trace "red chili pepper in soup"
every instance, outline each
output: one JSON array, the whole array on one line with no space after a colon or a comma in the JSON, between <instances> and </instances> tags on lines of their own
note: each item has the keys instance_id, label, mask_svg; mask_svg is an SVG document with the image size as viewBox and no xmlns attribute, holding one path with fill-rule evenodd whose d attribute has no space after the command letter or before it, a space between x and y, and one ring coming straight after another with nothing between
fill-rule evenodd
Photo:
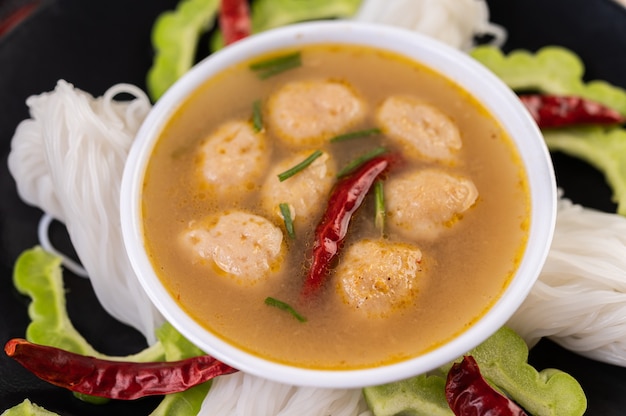
<instances>
[{"instance_id":1,"label":"red chili pepper in soup","mask_svg":"<svg viewBox=\"0 0 626 416\"><path fill-rule=\"evenodd\" d=\"M361 205L365 197L377 178L387 170L391 164L399 160L399 156L394 154L383 154L365 162L351 173L341 179L335 186L329 198L326 210L315 231L315 237L313 245L312 262L306 276L300 298L306 299L316 293L323 285L328 275L331 263L339 254L342 243L346 236L349 224L353 214Z\"/></svg>"},{"instance_id":2,"label":"red chili pepper in soup","mask_svg":"<svg viewBox=\"0 0 626 416\"><path fill-rule=\"evenodd\" d=\"M498 392L485 381L480 372L478 365L472 356L464 356L462 363L455 363L450 370L448 374L445 389L445 393L446 399L450 407L456 416L529 416L520 407L511 400Z\"/></svg>"},{"instance_id":3,"label":"red chili pepper in soup","mask_svg":"<svg viewBox=\"0 0 626 416\"><path fill-rule=\"evenodd\" d=\"M574 125L587 124L618 124L626 122L626 118L617 111L600 103L580 97L574 96L565 96L534 94L523 94L518 96L522 102L529 111L540 128L562 127Z\"/></svg>"},{"instance_id":4,"label":"red chili pepper in soup","mask_svg":"<svg viewBox=\"0 0 626 416\"><path fill-rule=\"evenodd\" d=\"M74 353L53 347L35 344L23 339L10 339L5 346L5 353L38 377L52 384L83 394L122 400L131 400L152 395L161 395L180 392L219 376L236 372L237 370L207 355L194 357L178 361L164 362L147 362L143 363L103 360Z\"/></svg>"}]
</instances>

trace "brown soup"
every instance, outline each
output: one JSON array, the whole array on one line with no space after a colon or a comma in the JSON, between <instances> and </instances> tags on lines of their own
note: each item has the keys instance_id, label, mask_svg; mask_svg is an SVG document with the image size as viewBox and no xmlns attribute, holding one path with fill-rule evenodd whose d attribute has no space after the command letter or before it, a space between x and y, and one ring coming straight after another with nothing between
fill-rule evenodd
<instances>
[{"instance_id":1,"label":"brown soup","mask_svg":"<svg viewBox=\"0 0 626 416\"><path fill-rule=\"evenodd\" d=\"M157 274L180 305L203 326L221 338L263 358L302 367L325 369L357 369L404 360L430 351L472 326L500 297L518 267L527 240L530 205L526 176L512 141L487 111L459 86L426 67L393 54L361 46L315 45L301 48L301 66L261 80L247 62L227 70L206 82L178 109L163 130L147 167L143 198L143 221L146 247ZM374 193L371 189L353 216L343 246L320 293L305 301L299 296L310 260L315 228L325 211L329 193L338 181L336 173L357 156L380 147L402 155L403 163L394 166L382 177L386 212L384 227L376 226ZM320 149L324 155L298 174L280 183L275 174ZM396 136L417 128L419 138L429 136L431 151L417 151ZM264 303L269 296L293 306L307 321L302 323L289 313ZM378 128L380 133L337 142L329 140L334 134ZM289 236L277 202L287 203L293 215L294 237ZM256 133L252 119L254 104L262 111L262 129ZM436 182L415 187L423 172L436 172ZM417 124L411 120L416 112L423 119ZM352 287L341 286L344 278Z\"/></svg>"}]
</instances>

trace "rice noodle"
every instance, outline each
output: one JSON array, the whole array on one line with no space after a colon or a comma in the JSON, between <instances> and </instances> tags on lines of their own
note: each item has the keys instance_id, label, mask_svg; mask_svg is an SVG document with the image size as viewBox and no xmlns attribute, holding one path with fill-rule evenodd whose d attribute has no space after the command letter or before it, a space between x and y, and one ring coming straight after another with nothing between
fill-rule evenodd
<instances>
[{"instance_id":1,"label":"rice noodle","mask_svg":"<svg viewBox=\"0 0 626 416\"><path fill-rule=\"evenodd\" d=\"M20 123L13 137L8 162L10 172L16 182L19 195L25 202L40 208L49 216L64 223L77 254L92 283L95 292L104 309L117 319L139 330L150 343L155 342L154 330L162 321L162 317L152 305L136 278L124 249L119 216L119 195L124 163L137 130L150 109L150 103L145 93L135 86L124 84L114 85L98 100L61 79L53 92L30 97L26 100L32 117ZM47 240L47 221L44 217L40 229L41 242L51 246ZM129 101L115 101L115 97L123 92L136 98ZM73 267L65 258L66 267Z\"/></svg>"},{"instance_id":2,"label":"rice noodle","mask_svg":"<svg viewBox=\"0 0 626 416\"><path fill-rule=\"evenodd\" d=\"M626 218L616 214L605 213L577 205L566 199L561 199L559 203L555 236L545 265L537 282L526 300L510 320L509 325L515 330L532 346L542 337L547 337L569 350L592 359L620 366L626 366L626 261Z\"/></svg>"},{"instance_id":3,"label":"rice noodle","mask_svg":"<svg viewBox=\"0 0 626 416\"><path fill-rule=\"evenodd\" d=\"M325 389L309 387L298 387L282 384L267 380L246 373L237 373L215 379L211 388L204 401L199 415L214 416L289 416L293 415L312 416L324 415L343 416L371 416L360 389Z\"/></svg>"},{"instance_id":4,"label":"rice noodle","mask_svg":"<svg viewBox=\"0 0 626 416\"><path fill-rule=\"evenodd\" d=\"M437 39L455 48L468 51L475 45L475 35L487 35L492 37L491 43L497 46L503 45L507 35L504 28L489 21L489 10L486 1L482 0L364 0L354 18L355 20L397 26L412 30Z\"/></svg>"}]
</instances>

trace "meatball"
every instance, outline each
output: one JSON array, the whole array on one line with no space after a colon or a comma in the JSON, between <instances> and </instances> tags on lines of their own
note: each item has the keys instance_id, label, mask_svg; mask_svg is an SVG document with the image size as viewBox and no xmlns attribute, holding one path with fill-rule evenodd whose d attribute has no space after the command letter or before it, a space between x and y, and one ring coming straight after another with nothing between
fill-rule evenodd
<instances>
[{"instance_id":1,"label":"meatball","mask_svg":"<svg viewBox=\"0 0 626 416\"><path fill-rule=\"evenodd\" d=\"M422 159L450 163L454 162L456 152L463 147L458 127L448 116L435 107L414 97L408 96L393 96L386 99L377 111L377 121L384 133L394 142L400 146L405 156L412 159Z\"/></svg>"},{"instance_id":2,"label":"meatball","mask_svg":"<svg viewBox=\"0 0 626 416\"><path fill-rule=\"evenodd\" d=\"M397 177L393 177L386 181L384 190L388 217L387 222L389 229L411 240L430 240L436 238L445 230L449 228L459 219L461 214L473 206L478 196L478 190L470 179L450 174L440 169L425 169L410 172Z\"/></svg>"},{"instance_id":3,"label":"meatball","mask_svg":"<svg viewBox=\"0 0 626 416\"><path fill-rule=\"evenodd\" d=\"M201 221L191 223L181 236L182 247L191 254L194 261L213 265L220 273L230 277L240 283L255 283L268 277L271 272L279 268L283 259L283 250L282 246L283 236L282 231L268 220L260 216L241 211L232 211L219 215L209 216Z\"/></svg>"},{"instance_id":4,"label":"meatball","mask_svg":"<svg viewBox=\"0 0 626 416\"><path fill-rule=\"evenodd\" d=\"M365 104L346 83L334 81L309 80L289 83L281 88L269 98L267 122L269 127L281 140L290 145L299 146L315 146L323 143L330 138L344 132L363 118L365 114Z\"/></svg>"},{"instance_id":5,"label":"meatball","mask_svg":"<svg viewBox=\"0 0 626 416\"><path fill-rule=\"evenodd\" d=\"M269 160L269 148L264 134L255 132L251 124L245 121L230 121L225 123L205 139L201 145L197 159L202 182L220 198L239 195L256 187L260 186L259 179L267 167Z\"/></svg>"},{"instance_id":6,"label":"meatball","mask_svg":"<svg viewBox=\"0 0 626 416\"><path fill-rule=\"evenodd\" d=\"M337 282L337 289L344 302L351 307L364 313L368 316L386 316L390 313L414 302L425 273L422 266L422 253L419 248L405 243L395 243L384 240L363 240L354 244L347 249L335 271Z\"/></svg>"},{"instance_id":7,"label":"meatball","mask_svg":"<svg viewBox=\"0 0 626 416\"><path fill-rule=\"evenodd\" d=\"M315 221L317 216L325 206L325 202L335 180L336 166L329 154L325 152L306 168L295 175L281 182L278 178L278 174L283 172L298 164L313 152L305 151L280 161L270 172L262 187L261 201L265 209L282 220L282 215L278 205L285 202L289 205L294 226L309 224Z\"/></svg>"}]
</instances>

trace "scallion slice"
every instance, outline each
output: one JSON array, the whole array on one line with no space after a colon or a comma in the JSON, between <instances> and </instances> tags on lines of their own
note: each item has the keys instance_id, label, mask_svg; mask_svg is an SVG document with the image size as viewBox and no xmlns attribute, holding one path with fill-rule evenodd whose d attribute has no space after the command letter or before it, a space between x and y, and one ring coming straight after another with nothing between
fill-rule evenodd
<instances>
[{"instance_id":1,"label":"scallion slice","mask_svg":"<svg viewBox=\"0 0 626 416\"><path fill-rule=\"evenodd\" d=\"M304 316L300 315L293 307L286 303L272 297L267 297L265 300L265 304L270 306L277 307L277 308L288 312L293 316L300 322L305 322L308 320Z\"/></svg>"},{"instance_id":2,"label":"scallion slice","mask_svg":"<svg viewBox=\"0 0 626 416\"><path fill-rule=\"evenodd\" d=\"M347 133L336 136L330 139L330 142L338 142L364 137L380 134L381 130L378 128L372 128L348 133Z\"/></svg>"},{"instance_id":3,"label":"scallion slice","mask_svg":"<svg viewBox=\"0 0 626 416\"><path fill-rule=\"evenodd\" d=\"M301 66L301 54L299 50L298 51L282 55L265 60L253 63L248 67L255 72L260 79L265 79L297 67Z\"/></svg>"},{"instance_id":4,"label":"scallion slice","mask_svg":"<svg viewBox=\"0 0 626 416\"><path fill-rule=\"evenodd\" d=\"M284 220L285 227L290 238L295 239L295 233L293 221L289 204L285 203L280 203L279 208L282 216Z\"/></svg>"},{"instance_id":5,"label":"scallion slice","mask_svg":"<svg viewBox=\"0 0 626 416\"><path fill-rule=\"evenodd\" d=\"M259 133L263 128L263 120L262 116L261 101L258 100L254 101L253 106L252 119L253 129L255 133Z\"/></svg>"},{"instance_id":6,"label":"scallion slice","mask_svg":"<svg viewBox=\"0 0 626 416\"><path fill-rule=\"evenodd\" d=\"M323 154L322 150L317 150L301 162L289 169L279 174L278 175L279 181L283 181L293 176L303 170L307 167Z\"/></svg>"},{"instance_id":7,"label":"scallion slice","mask_svg":"<svg viewBox=\"0 0 626 416\"><path fill-rule=\"evenodd\" d=\"M377 229L383 233L384 231L386 211L385 208L384 192L383 185L383 181L377 180L374 186L375 210L375 225Z\"/></svg>"},{"instance_id":8,"label":"scallion slice","mask_svg":"<svg viewBox=\"0 0 626 416\"><path fill-rule=\"evenodd\" d=\"M384 147L378 147L360 156L353 160L349 163L342 169L340 171L337 175L338 178L345 176L349 174L364 163L372 159L377 156L378 156L387 152L387 149Z\"/></svg>"}]
</instances>

